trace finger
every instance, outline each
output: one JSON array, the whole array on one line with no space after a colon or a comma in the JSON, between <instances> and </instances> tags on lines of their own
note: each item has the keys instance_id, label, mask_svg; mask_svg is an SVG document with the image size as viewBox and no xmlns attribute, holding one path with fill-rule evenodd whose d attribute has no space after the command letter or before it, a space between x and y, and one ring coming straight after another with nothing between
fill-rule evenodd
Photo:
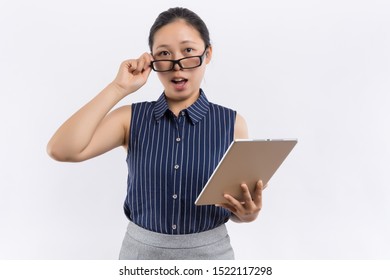
<instances>
[{"instance_id":1,"label":"finger","mask_svg":"<svg viewBox=\"0 0 390 280\"><path fill-rule=\"evenodd\" d=\"M246 184L241 184L241 188L243 193L243 198L246 203L248 203L252 202L252 198L248 187Z\"/></svg>"},{"instance_id":2,"label":"finger","mask_svg":"<svg viewBox=\"0 0 390 280\"><path fill-rule=\"evenodd\" d=\"M137 61L138 62L137 65L136 69L133 72L133 74L137 74L141 73L150 68L150 66L152 59L151 55L149 53L145 53L141 55Z\"/></svg>"},{"instance_id":3,"label":"finger","mask_svg":"<svg viewBox=\"0 0 390 280\"><path fill-rule=\"evenodd\" d=\"M229 205L235 209L235 211L239 211L243 209L242 203L241 202L237 200L233 197L227 194L225 194L224 197L228 202Z\"/></svg>"},{"instance_id":4,"label":"finger","mask_svg":"<svg viewBox=\"0 0 390 280\"><path fill-rule=\"evenodd\" d=\"M150 54L146 53L142 55L139 61L139 65L134 73L135 74L142 74L142 77L143 75L146 80L150 74L152 70L151 65L151 58Z\"/></svg>"},{"instance_id":5,"label":"finger","mask_svg":"<svg viewBox=\"0 0 390 280\"><path fill-rule=\"evenodd\" d=\"M142 75L146 78L149 76L152 70L152 68L150 66L151 65L145 66L147 68L143 70Z\"/></svg>"},{"instance_id":6,"label":"finger","mask_svg":"<svg viewBox=\"0 0 390 280\"><path fill-rule=\"evenodd\" d=\"M135 60L128 60L124 62L128 72L131 73L136 69L136 66L137 64Z\"/></svg>"},{"instance_id":7,"label":"finger","mask_svg":"<svg viewBox=\"0 0 390 280\"><path fill-rule=\"evenodd\" d=\"M256 187L253 200L256 205L261 208L262 200L262 196L263 184L262 180L260 180L256 183Z\"/></svg>"},{"instance_id":8,"label":"finger","mask_svg":"<svg viewBox=\"0 0 390 280\"><path fill-rule=\"evenodd\" d=\"M145 62L145 61L141 56L141 58L137 60L137 63L135 68L132 73L132 74L136 75L142 72L144 68Z\"/></svg>"},{"instance_id":9,"label":"finger","mask_svg":"<svg viewBox=\"0 0 390 280\"><path fill-rule=\"evenodd\" d=\"M150 66L151 62L154 60L153 56L149 53L144 53L144 55L143 55L145 59L146 65L147 66L151 67Z\"/></svg>"}]
</instances>

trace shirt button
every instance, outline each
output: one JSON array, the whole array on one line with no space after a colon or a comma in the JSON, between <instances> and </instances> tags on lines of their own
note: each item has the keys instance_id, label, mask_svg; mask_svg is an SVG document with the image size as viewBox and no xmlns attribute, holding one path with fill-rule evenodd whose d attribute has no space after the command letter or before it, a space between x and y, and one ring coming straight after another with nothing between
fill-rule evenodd
<instances>
[{"instance_id":1,"label":"shirt button","mask_svg":"<svg viewBox=\"0 0 390 280\"><path fill-rule=\"evenodd\" d=\"M181 140L180 136L179 138L178 136L176 139L176 142L180 142Z\"/></svg>"},{"instance_id":2,"label":"shirt button","mask_svg":"<svg viewBox=\"0 0 390 280\"><path fill-rule=\"evenodd\" d=\"M184 110L183 112L182 110L181 115L184 116L185 114Z\"/></svg>"},{"instance_id":3,"label":"shirt button","mask_svg":"<svg viewBox=\"0 0 390 280\"><path fill-rule=\"evenodd\" d=\"M177 197L177 194L175 194L171 197L174 199L177 199L178 195Z\"/></svg>"},{"instance_id":4,"label":"shirt button","mask_svg":"<svg viewBox=\"0 0 390 280\"><path fill-rule=\"evenodd\" d=\"M179 169L179 165L176 164L174 167L176 170Z\"/></svg>"},{"instance_id":5,"label":"shirt button","mask_svg":"<svg viewBox=\"0 0 390 280\"><path fill-rule=\"evenodd\" d=\"M176 224L172 225L172 229L174 230L178 227L175 225Z\"/></svg>"}]
</instances>

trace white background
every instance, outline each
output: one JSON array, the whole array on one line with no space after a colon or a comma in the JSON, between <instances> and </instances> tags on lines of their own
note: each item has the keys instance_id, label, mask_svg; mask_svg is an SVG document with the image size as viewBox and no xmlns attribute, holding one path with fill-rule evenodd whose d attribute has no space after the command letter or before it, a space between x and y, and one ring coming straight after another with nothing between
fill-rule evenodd
<instances>
[{"instance_id":1,"label":"white background","mask_svg":"<svg viewBox=\"0 0 390 280\"><path fill-rule=\"evenodd\" d=\"M214 48L213 59L209 66L202 86L210 101L235 109L245 117L253 138L299 138L299 143L264 192L264 207L257 221L249 224L227 223L237 259L390 259L390 191L388 182L390 167L390 132L389 128L390 86L390 6L386 0L274 1L98 1L0 0L0 111L1 125L0 148L0 259L117 259L127 222L122 209L126 188L125 150L119 148L98 158L78 164L54 162L45 152L47 141L63 121L94 96L114 78L121 60L137 57L148 49L147 39L150 26L160 12L174 6L185 6L198 13L209 27ZM155 100L163 90L154 72L148 82L139 92L122 101L118 106L144 100Z\"/></svg>"}]
</instances>

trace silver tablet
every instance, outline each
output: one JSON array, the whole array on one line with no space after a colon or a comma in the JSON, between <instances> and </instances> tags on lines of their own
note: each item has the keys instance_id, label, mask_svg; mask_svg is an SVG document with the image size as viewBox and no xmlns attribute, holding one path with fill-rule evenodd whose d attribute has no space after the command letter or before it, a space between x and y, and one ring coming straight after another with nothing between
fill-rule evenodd
<instances>
[{"instance_id":1,"label":"silver tablet","mask_svg":"<svg viewBox=\"0 0 390 280\"><path fill-rule=\"evenodd\" d=\"M265 186L280 166L297 143L297 139L289 140L277 140L269 139L263 140L249 139L243 140L234 140L227 150L195 202L196 205L207 205L227 202L223 195L228 193L239 200L242 200L242 193L240 185L245 182L253 195L256 183L260 178Z\"/></svg>"}]
</instances>

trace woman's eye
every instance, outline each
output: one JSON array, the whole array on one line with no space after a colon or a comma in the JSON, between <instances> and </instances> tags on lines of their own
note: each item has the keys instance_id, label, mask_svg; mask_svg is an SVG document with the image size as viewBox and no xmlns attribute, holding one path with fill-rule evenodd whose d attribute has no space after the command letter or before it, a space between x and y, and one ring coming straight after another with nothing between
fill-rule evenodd
<instances>
[{"instance_id":1,"label":"woman's eye","mask_svg":"<svg viewBox=\"0 0 390 280\"><path fill-rule=\"evenodd\" d=\"M159 56L168 56L169 54L169 52L167 51L161 51L159 54Z\"/></svg>"},{"instance_id":2,"label":"woman's eye","mask_svg":"<svg viewBox=\"0 0 390 280\"><path fill-rule=\"evenodd\" d=\"M187 48L185 49L186 53L190 53L194 50L191 48Z\"/></svg>"}]
</instances>

